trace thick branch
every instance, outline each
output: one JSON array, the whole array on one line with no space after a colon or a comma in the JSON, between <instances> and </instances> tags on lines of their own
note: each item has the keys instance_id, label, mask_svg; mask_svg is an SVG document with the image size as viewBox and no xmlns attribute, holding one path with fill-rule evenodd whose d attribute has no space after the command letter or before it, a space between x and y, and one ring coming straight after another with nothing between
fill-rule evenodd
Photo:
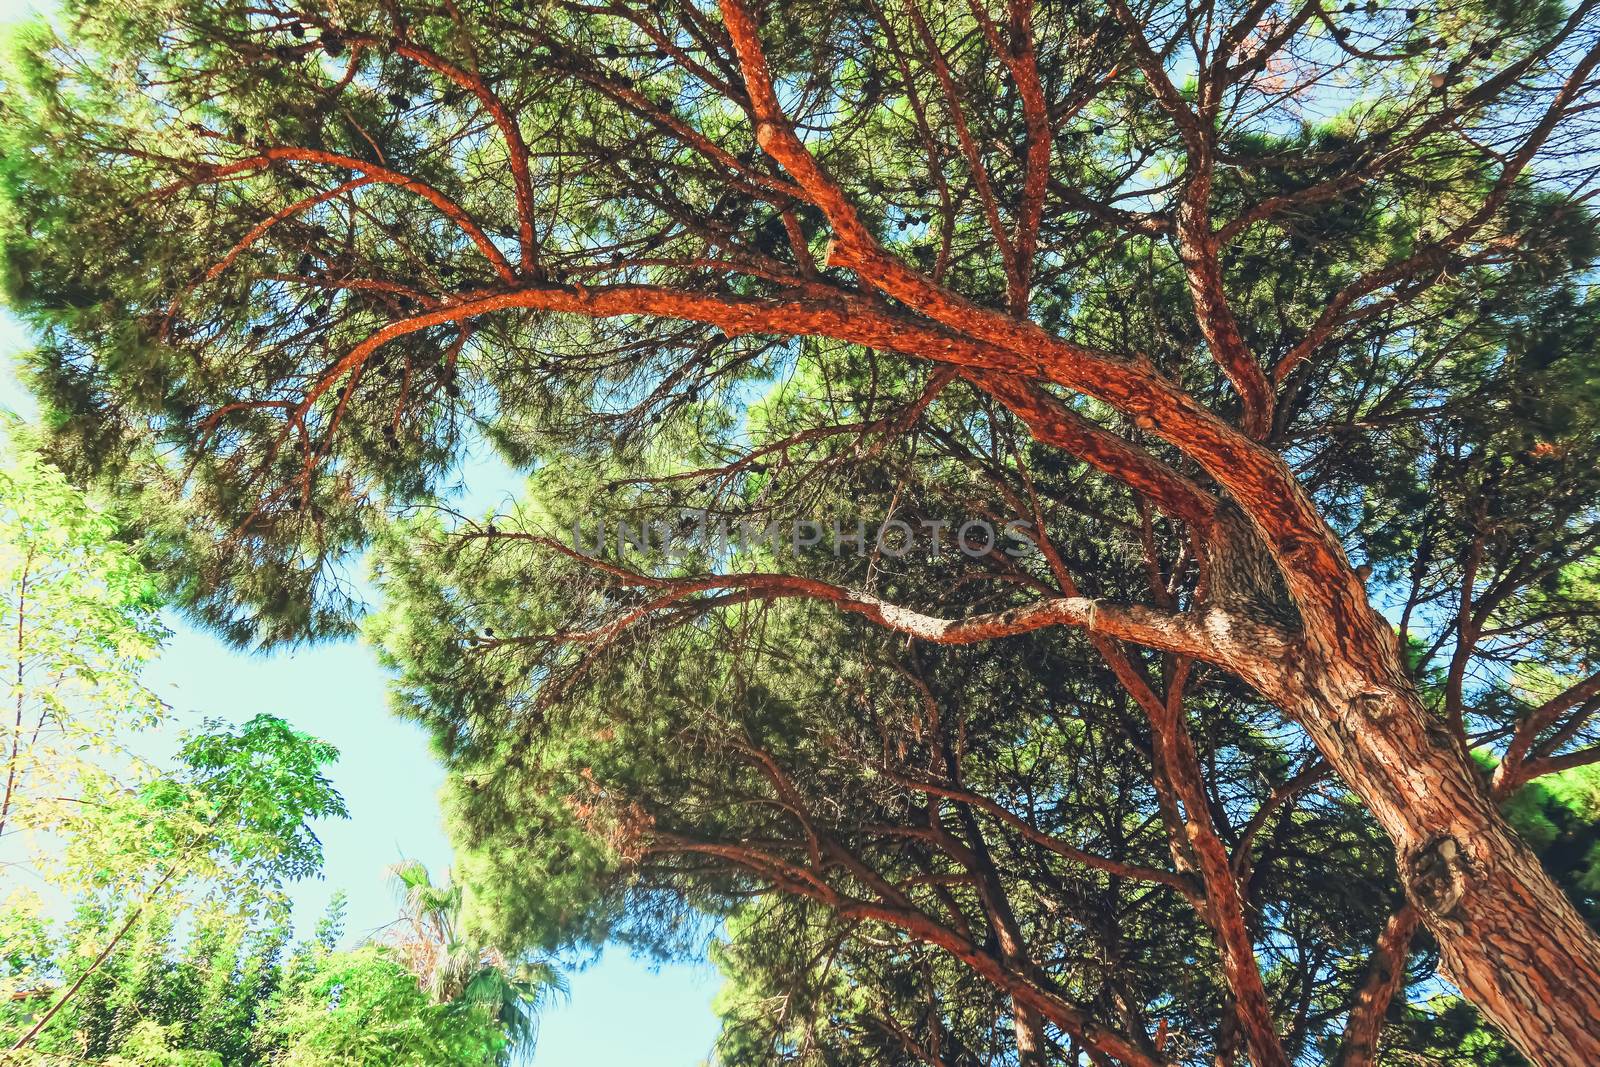
<instances>
[{"instance_id":1,"label":"thick branch","mask_svg":"<svg viewBox=\"0 0 1600 1067\"><path fill-rule=\"evenodd\" d=\"M1405 965L1411 942L1420 922L1418 913L1409 904L1402 907L1389 918L1370 959L1368 973L1346 1024L1338 1063L1340 1067L1371 1067L1374 1061L1378 1038L1388 1010L1406 975Z\"/></svg>"},{"instance_id":2,"label":"thick branch","mask_svg":"<svg viewBox=\"0 0 1600 1067\"><path fill-rule=\"evenodd\" d=\"M1540 734L1557 720L1564 712L1600 695L1600 671L1572 685L1534 710L1518 727L1492 779L1492 791L1497 800L1508 796L1531 777L1525 764L1528 753Z\"/></svg>"},{"instance_id":3,"label":"thick branch","mask_svg":"<svg viewBox=\"0 0 1600 1067\"><path fill-rule=\"evenodd\" d=\"M1036 440L1059 447L1125 484L1169 514L1201 529L1211 526L1217 506L1215 498L1167 464L1131 442L1083 418L1037 384L1015 375L975 371L964 374L970 381L998 399L1027 425Z\"/></svg>"}]
</instances>

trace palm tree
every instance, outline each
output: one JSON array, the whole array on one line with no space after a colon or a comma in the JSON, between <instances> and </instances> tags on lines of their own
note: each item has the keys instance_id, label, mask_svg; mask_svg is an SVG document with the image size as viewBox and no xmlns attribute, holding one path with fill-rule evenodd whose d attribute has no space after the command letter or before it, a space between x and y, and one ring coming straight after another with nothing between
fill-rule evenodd
<instances>
[{"instance_id":1,"label":"palm tree","mask_svg":"<svg viewBox=\"0 0 1600 1067\"><path fill-rule=\"evenodd\" d=\"M549 959L542 957L509 958L502 950L484 942L461 923L463 890L446 872L443 881L435 885L424 863L404 860L389 869L390 878L401 900L401 917L384 938L434 1003L486 1011L502 1028L508 1043L499 1061L503 1067L520 1058L531 1059L537 1033L537 1015L553 995L564 995L567 990L564 978Z\"/></svg>"}]
</instances>

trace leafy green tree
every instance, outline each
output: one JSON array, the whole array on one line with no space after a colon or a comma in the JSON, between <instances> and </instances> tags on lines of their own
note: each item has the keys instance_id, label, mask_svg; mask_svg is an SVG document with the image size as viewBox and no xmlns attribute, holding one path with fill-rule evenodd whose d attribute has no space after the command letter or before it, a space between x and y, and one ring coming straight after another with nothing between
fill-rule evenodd
<instances>
[{"instance_id":1,"label":"leafy green tree","mask_svg":"<svg viewBox=\"0 0 1600 1067\"><path fill-rule=\"evenodd\" d=\"M155 586L111 514L94 506L33 452L21 445L0 469L5 572L16 723L6 738L10 773L5 801L12 842L29 832L33 846L12 869L47 877L73 909L66 923L51 922L44 899L10 885L0 931L0 1041L7 1064L101 1063L111 1067L239 1067L252 1064L492 1064L531 1047L537 996L553 976L509 969L504 956L477 942L478 970L428 996L397 950L373 946L337 953L338 906L314 941L284 960L289 934L287 883L320 874L324 855L312 823L347 814L325 771L338 758L334 748L268 715L234 726L212 720L183 742L175 769L160 773L127 754L135 732L153 723L162 708L137 677L162 637ZM460 893L426 888L429 911L407 916L419 923L450 922L443 911ZM444 951L459 964L461 947L453 942Z\"/></svg>"},{"instance_id":2,"label":"leafy green tree","mask_svg":"<svg viewBox=\"0 0 1600 1067\"><path fill-rule=\"evenodd\" d=\"M443 884L434 884L425 866L414 860L395 865L390 874L403 901L398 927L392 927L386 941L415 976L432 1003L455 1005L462 1011L487 1015L504 1033L506 1041L499 1061L507 1064L516 1056L531 1057L537 1037L537 1012L550 996L566 991L559 972L546 960L513 961L463 922L464 890L447 875Z\"/></svg>"},{"instance_id":3,"label":"leafy green tree","mask_svg":"<svg viewBox=\"0 0 1600 1067\"><path fill-rule=\"evenodd\" d=\"M508 966L505 955L478 942L474 952L466 952L459 926L460 891L449 885L434 886L421 865L409 863L396 868L397 885L403 887L402 914L388 936L350 950L336 951L342 914L332 909L316 941L301 947L284 966L282 981L256 1039L272 1050L269 1060L276 1067L319 1067L336 1064L375 1066L448 1064L479 1067L525 1060L532 1053L536 1022L533 1014L559 979L552 969Z\"/></svg>"},{"instance_id":4,"label":"leafy green tree","mask_svg":"<svg viewBox=\"0 0 1600 1067\"><path fill-rule=\"evenodd\" d=\"M89 1029L90 1052L110 1053L144 1012L143 980L166 959L162 953L138 952L137 941L153 938L160 943L163 926L180 914L225 902L247 914L258 908L285 912L284 884L321 870L321 846L308 824L312 819L345 816L344 803L321 770L336 758L336 750L272 716L258 716L238 727L213 722L184 742L179 772L154 778L134 793L95 796L92 814L74 827L66 847L68 862L81 879L75 952L58 960L59 982L36 1017L20 1021L10 1050L17 1052L34 1045L72 1047L79 1041L81 995L99 991L109 1000L114 1016ZM121 981L102 970L109 960L132 955L133 981Z\"/></svg>"},{"instance_id":5,"label":"leafy green tree","mask_svg":"<svg viewBox=\"0 0 1600 1067\"><path fill-rule=\"evenodd\" d=\"M289 932L283 919L215 905L194 909L157 902L146 908L112 955L87 980L46 1031L20 1055L23 1063L102 1062L161 1062L157 1050L175 1060L237 1064L264 1064L270 1047L262 1041L261 1030L278 981L280 960ZM86 900L49 946L50 958L63 978L89 964L116 927L120 913ZM45 997L31 1001L35 1013L62 989L56 983ZM7 1022L6 1033L15 1033L33 1020L25 1016Z\"/></svg>"},{"instance_id":6,"label":"leafy green tree","mask_svg":"<svg viewBox=\"0 0 1600 1067\"><path fill-rule=\"evenodd\" d=\"M504 967L502 955L480 947L477 970L447 977L447 986L431 991L409 966L417 954L375 944L336 952L337 922L286 964L281 958L288 936L285 882L319 873L323 854L309 823L345 811L321 770L336 757L332 749L270 717L259 717L235 729L217 724L184 744L182 773L154 778L138 796L101 798L98 817L76 825L67 849L84 873L75 916L59 941L40 926L6 931L6 950L34 979L55 978L8 1007L1 1031L17 1063L95 1062L122 1067L206 1067L210 1065L487 1064L508 1062L515 1049L531 1049L536 1001L544 986Z\"/></svg>"},{"instance_id":7,"label":"leafy green tree","mask_svg":"<svg viewBox=\"0 0 1600 1067\"><path fill-rule=\"evenodd\" d=\"M667 948L756 893L801 895L878 938L915 940L1001 1000L1018 1060L1049 1060L1053 1046L1141 1066L1207 1056L1277 1067L1333 1041L1349 1064L1371 1063L1415 945L1527 1057L1549 1064L1600 1062L1600 938L1498 809L1527 780L1597 760L1594 590L1600 491L1593 142L1600 8L1587 0L1459 0L1428 6L1255 2L617 3L360 2L329 12L279 1L67 5L65 34L29 29L4 77L7 284L42 334L32 376L53 421L52 457L123 492L181 604L241 644L345 633L363 607L349 567L398 509L435 507L479 429L537 482L513 514L406 524L385 565L408 607L378 624L403 677L401 702L433 726L452 765L463 876L490 922L577 937L630 924ZM612 518L680 525L686 506L735 522L1026 523L1037 551L892 552L868 540L840 556L721 547L575 550L565 532L598 499ZM1124 959L1079 898L1132 866L1135 906L1140 983L1109 989L1101 958ZM1037 722L1064 673L1109 780L1095 789L1029 746L1069 743ZM1393 847L1384 862L1360 862L1379 830ZM959 723L990 743L970 762ZM952 733L935 731L918 678ZM1311 848L1320 819L1339 847ZM1472 750L1499 757L1487 783ZM1335 930L1308 905L1334 900Z\"/></svg>"},{"instance_id":8,"label":"leafy green tree","mask_svg":"<svg viewBox=\"0 0 1600 1067\"><path fill-rule=\"evenodd\" d=\"M317 960L312 972L289 986L273 1022L283 1049L271 1062L282 1067L330 1067L334 1064L358 1064L364 1067L420 1067L437 1064L452 1067L483 1067L500 1061L507 1041L486 1005L437 1004L431 1001L401 960L371 944L349 952L330 954Z\"/></svg>"},{"instance_id":9,"label":"leafy green tree","mask_svg":"<svg viewBox=\"0 0 1600 1067\"><path fill-rule=\"evenodd\" d=\"M94 504L28 446L26 429L8 422L3 429L18 442L0 461L0 629L7 635L0 645L0 675L5 685L0 733L0 854L19 873L47 879L52 875L35 835L69 832L91 794L127 780L137 783L147 771L127 750L128 737L162 717L162 703L139 681L139 672L166 633L157 615L160 600L155 582L120 536L115 514ZM24 884L20 877L7 888Z\"/></svg>"}]
</instances>

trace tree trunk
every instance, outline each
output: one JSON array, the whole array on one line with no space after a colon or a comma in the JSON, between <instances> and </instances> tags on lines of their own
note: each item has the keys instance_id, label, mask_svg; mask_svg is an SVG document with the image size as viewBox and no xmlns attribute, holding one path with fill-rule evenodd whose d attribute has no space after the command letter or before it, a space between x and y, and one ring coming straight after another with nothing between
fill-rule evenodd
<instances>
[{"instance_id":1,"label":"tree trunk","mask_svg":"<svg viewBox=\"0 0 1600 1067\"><path fill-rule=\"evenodd\" d=\"M1409 682L1394 672L1382 680L1308 652L1307 662L1289 666L1278 678L1257 680L1268 693L1277 681L1279 699L1312 736L1329 762L1364 802L1395 844L1400 875L1407 896L1440 946L1443 972L1531 1062L1552 1067L1600 1064L1600 941L1491 802L1481 773L1456 738L1421 704Z\"/></svg>"}]
</instances>

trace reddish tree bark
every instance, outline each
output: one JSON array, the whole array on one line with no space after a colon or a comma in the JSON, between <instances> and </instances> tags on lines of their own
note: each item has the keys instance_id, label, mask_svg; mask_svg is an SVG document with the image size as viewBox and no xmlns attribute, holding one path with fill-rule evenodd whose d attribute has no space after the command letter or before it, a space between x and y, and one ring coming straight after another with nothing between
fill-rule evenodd
<instances>
[{"instance_id":1,"label":"reddish tree bark","mask_svg":"<svg viewBox=\"0 0 1600 1067\"><path fill-rule=\"evenodd\" d=\"M1407 904L1389 918L1373 952L1367 975L1347 1023L1339 1059L1340 1067L1371 1067L1385 1016L1396 994L1404 986L1406 958L1420 918L1414 908Z\"/></svg>"}]
</instances>

